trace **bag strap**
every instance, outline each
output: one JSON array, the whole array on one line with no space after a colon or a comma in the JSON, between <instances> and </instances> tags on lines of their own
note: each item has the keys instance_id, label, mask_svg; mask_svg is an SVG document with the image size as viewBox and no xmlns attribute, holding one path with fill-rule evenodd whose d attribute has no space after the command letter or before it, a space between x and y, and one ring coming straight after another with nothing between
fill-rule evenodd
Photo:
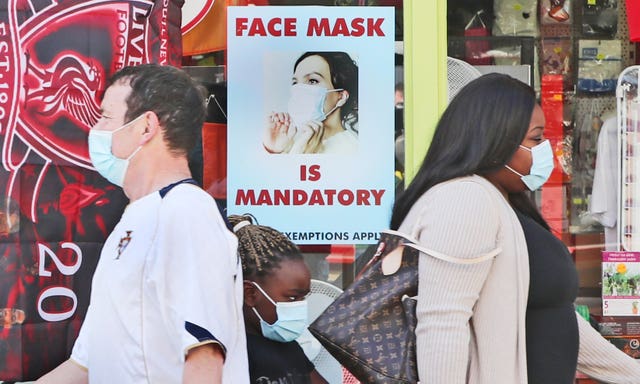
<instances>
[{"instance_id":1,"label":"bag strap","mask_svg":"<svg viewBox=\"0 0 640 384\"><path fill-rule=\"evenodd\" d=\"M407 239L405 245L415 249L421 252L447 262L466 265L479 263L490 259L496 256L502 251L501 247L498 247L486 253L476 257L468 259L466 258L459 258L447 255L437 251L420 246L417 237L418 232L417 227L417 223L415 223L412 229L412 236L408 236L397 231L384 231L389 232ZM494 195L494 191L489 190L485 185L478 184L485 189L489 196L495 210L499 211L500 207L497 199ZM452 182L454 180L451 180L444 183Z\"/></svg>"},{"instance_id":2,"label":"bag strap","mask_svg":"<svg viewBox=\"0 0 640 384\"><path fill-rule=\"evenodd\" d=\"M502 250L500 247L474 258L467 259L463 258L459 258L451 256L411 243L405 243L404 245L415 249L421 252L441 260L457 264L467 265L472 264L476 264L491 259L499 254Z\"/></svg>"},{"instance_id":3,"label":"bag strap","mask_svg":"<svg viewBox=\"0 0 640 384\"><path fill-rule=\"evenodd\" d=\"M475 258L470 259L453 257L437 251L418 245L418 240L401 232L392 230L384 230L383 232L401 237L406 240L402 244L417 250L422 253L429 255L441 260L457 264L474 264L486 261L498 255L503 250L499 247Z\"/></svg>"}]
</instances>

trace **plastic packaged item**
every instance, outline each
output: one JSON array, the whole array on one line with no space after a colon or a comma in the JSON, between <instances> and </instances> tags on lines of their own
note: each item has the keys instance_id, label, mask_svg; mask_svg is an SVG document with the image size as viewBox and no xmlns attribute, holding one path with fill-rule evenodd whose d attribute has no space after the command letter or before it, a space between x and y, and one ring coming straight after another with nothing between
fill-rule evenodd
<instances>
[{"instance_id":1,"label":"plastic packaged item","mask_svg":"<svg viewBox=\"0 0 640 384\"><path fill-rule=\"evenodd\" d=\"M618 19L618 0L579 0L583 2L582 7L582 35L586 37L591 37L612 38L616 35ZM640 12L636 18L640 18ZM635 1L630 0L627 3ZM631 17L629 23L632 23Z\"/></svg>"},{"instance_id":2,"label":"plastic packaged item","mask_svg":"<svg viewBox=\"0 0 640 384\"><path fill-rule=\"evenodd\" d=\"M628 26L629 30L629 37L630 41L635 42L640 42L640 1L636 0L627 0L625 3L626 5Z\"/></svg>"},{"instance_id":3,"label":"plastic packaged item","mask_svg":"<svg viewBox=\"0 0 640 384\"><path fill-rule=\"evenodd\" d=\"M601 92L612 92L615 90L618 76L621 70L621 45L619 40L579 40L579 60L577 89L582 92L596 93Z\"/></svg>"},{"instance_id":4,"label":"plastic packaged item","mask_svg":"<svg viewBox=\"0 0 640 384\"><path fill-rule=\"evenodd\" d=\"M566 24L570 24L572 19L571 14L571 4L570 0L540 0L540 23L544 25Z\"/></svg>"},{"instance_id":5,"label":"plastic packaged item","mask_svg":"<svg viewBox=\"0 0 640 384\"><path fill-rule=\"evenodd\" d=\"M567 37L568 38L545 38L541 39L542 53L541 67L543 75L550 74L562 75L566 86L571 81L572 75L571 61L572 49L571 39Z\"/></svg>"},{"instance_id":6,"label":"plastic packaged item","mask_svg":"<svg viewBox=\"0 0 640 384\"><path fill-rule=\"evenodd\" d=\"M493 35L498 36L538 36L537 9L537 0L521 0L517 1L509 0L494 0L494 9L495 19L493 27Z\"/></svg>"},{"instance_id":7,"label":"plastic packaged item","mask_svg":"<svg viewBox=\"0 0 640 384\"><path fill-rule=\"evenodd\" d=\"M484 10L481 10L476 13L465 27L464 36L473 38L465 40L465 61L473 65L492 65L492 60L488 53L490 46L488 39L473 39L476 37L483 37L490 36L490 31L483 19L485 16Z\"/></svg>"}]
</instances>

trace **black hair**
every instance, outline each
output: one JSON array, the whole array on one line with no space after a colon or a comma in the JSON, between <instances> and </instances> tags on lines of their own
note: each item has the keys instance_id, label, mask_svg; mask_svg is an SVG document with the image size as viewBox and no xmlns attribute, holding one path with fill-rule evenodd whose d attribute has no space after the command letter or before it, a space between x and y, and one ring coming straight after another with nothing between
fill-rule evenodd
<instances>
[{"instance_id":1,"label":"black hair","mask_svg":"<svg viewBox=\"0 0 640 384\"><path fill-rule=\"evenodd\" d=\"M349 97L345 103L340 109L341 119L344 125L357 133L358 111L358 67L354 60L345 52L304 52L296 61L293 68L294 72L301 61L310 56L318 56L323 58L328 64L331 77L331 81L335 89L344 89L349 93Z\"/></svg>"},{"instance_id":2,"label":"black hair","mask_svg":"<svg viewBox=\"0 0 640 384\"><path fill-rule=\"evenodd\" d=\"M157 115L162 129L163 138L171 150L177 153L186 154L193 148L198 140L206 114L205 97L204 89L199 85L183 70L170 66L164 66L157 64L143 64L143 65L124 67L113 75L108 86L118 83L127 84L131 87L131 92L126 100L127 110L124 122L128 122L147 111L152 111Z\"/></svg>"},{"instance_id":3,"label":"black hair","mask_svg":"<svg viewBox=\"0 0 640 384\"><path fill-rule=\"evenodd\" d=\"M270 227L255 224L255 219L250 215L230 215L228 219L238 239L238 253L241 259L244 278L251 280L268 276L274 270L280 267L281 262L285 260L303 260L303 255L299 249L287 236L275 229Z\"/></svg>"},{"instance_id":4,"label":"black hair","mask_svg":"<svg viewBox=\"0 0 640 384\"><path fill-rule=\"evenodd\" d=\"M411 183L395 202L390 227L397 230L411 208L420 197L432 187L439 183L459 177L473 175L486 175L502 168L512 157L527 133L536 100L535 91L526 84L507 75L492 73L480 77L470 82L454 97L438 122L432 141L420 168ZM545 227L549 228L527 193L523 192L509 195L509 201L514 208L528 215Z\"/></svg>"}]
</instances>

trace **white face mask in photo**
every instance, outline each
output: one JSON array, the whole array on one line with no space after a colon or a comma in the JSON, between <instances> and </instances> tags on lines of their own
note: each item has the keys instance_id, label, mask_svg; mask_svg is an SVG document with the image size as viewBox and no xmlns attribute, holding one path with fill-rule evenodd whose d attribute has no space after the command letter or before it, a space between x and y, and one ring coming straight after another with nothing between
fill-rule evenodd
<instances>
[{"instance_id":1,"label":"white face mask in photo","mask_svg":"<svg viewBox=\"0 0 640 384\"><path fill-rule=\"evenodd\" d=\"M118 186L122 187L128 166L130 161L141 148L140 146L129 156L125 159L118 158L112 154L112 146L113 134L129 126L145 115L141 115L113 131L107 131L92 129L90 130L88 140L89 154L93 165L98 172L110 182Z\"/></svg>"},{"instance_id":2,"label":"white face mask in photo","mask_svg":"<svg viewBox=\"0 0 640 384\"><path fill-rule=\"evenodd\" d=\"M291 89L291 93L288 105L288 112L294 124L298 127L300 127L309 121L324 121L328 115L338 108L338 103L329 111L325 113L324 108L325 103L328 92L340 92L344 89L333 89L329 90L320 86L299 83L293 85Z\"/></svg>"}]
</instances>

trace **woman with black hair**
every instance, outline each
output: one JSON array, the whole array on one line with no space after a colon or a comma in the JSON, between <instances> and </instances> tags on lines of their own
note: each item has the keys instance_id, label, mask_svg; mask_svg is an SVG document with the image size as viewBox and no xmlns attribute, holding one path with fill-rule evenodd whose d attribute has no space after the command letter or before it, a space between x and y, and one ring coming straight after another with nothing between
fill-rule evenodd
<instances>
[{"instance_id":1,"label":"woman with black hair","mask_svg":"<svg viewBox=\"0 0 640 384\"><path fill-rule=\"evenodd\" d=\"M263 140L264 149L270 153L328 153L347 154L354 153L357 148L357 130L358 69L356 64L346 52L306 52L298 58L294 65L288 112L273 112L267 116Z\"/></svg>"},{"instance_id":2,"label":"woman with black hair","mask_svg":"<svg viewBox=\"0 0 640 384\"><path fill-rule=\"evenodd\" d=\"M612 383L640 383L640 364L613 346L575 312L573 303L578 293L577 272L566 246L554 236L529 196L529 192L541 188L553 169L553 154L549 141L544 138L545 117L530 87L506 75L489 74L472 81L453 99L438 123L431 145L415 178L397 201L393 210L391 227L412 235L425 249L456 257L469 259L469 264L453 264L422 253L419 264L418 324L416 329L419 377L422 383L531 384L573 384L576 369L599 380ZM470 263L484 255L495 255L486 261Z\"/></svg>"}]
</instances>

